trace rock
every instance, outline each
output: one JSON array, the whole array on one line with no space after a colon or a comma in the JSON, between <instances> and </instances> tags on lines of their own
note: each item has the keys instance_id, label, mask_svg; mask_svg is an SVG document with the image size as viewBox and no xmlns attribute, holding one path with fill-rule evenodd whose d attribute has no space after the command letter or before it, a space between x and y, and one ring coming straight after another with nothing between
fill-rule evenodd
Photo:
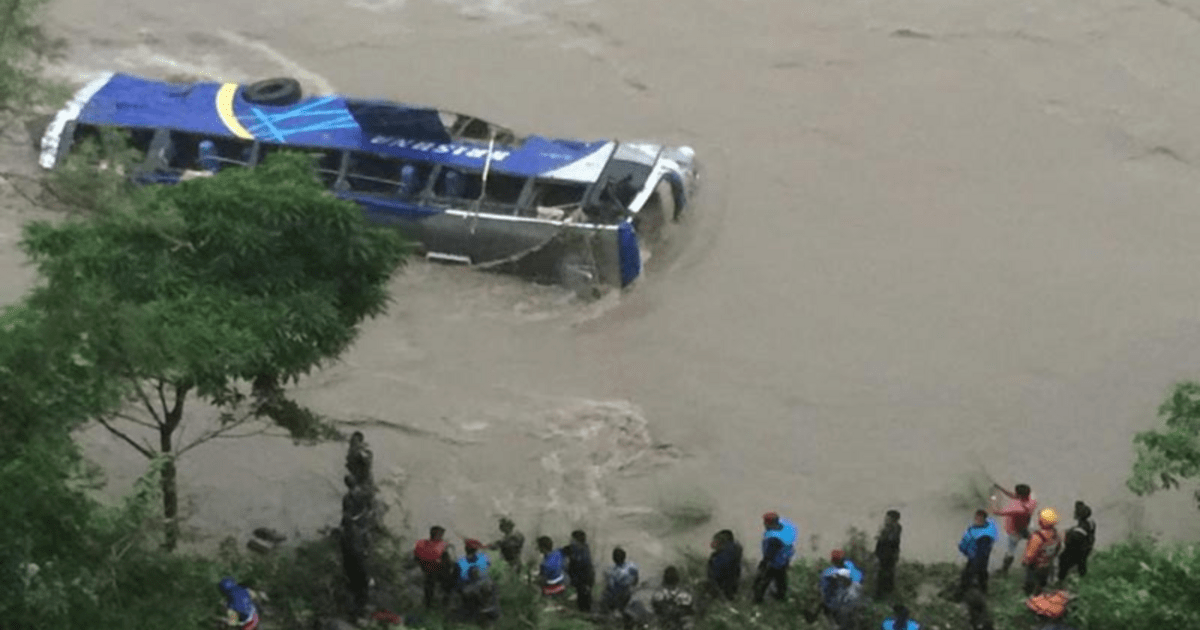
<instances>
[{"instance_id":1,"label":"rock","mask_svg":"<svg viewBox=\"0 0 1200 630\"><path fill-rule=\"evenodd\" d=\"M254 536L265 541L276 544L286 541L287 537L273 528L261 527L254 530L253 531Z\"/></svg>"}]
</instances>

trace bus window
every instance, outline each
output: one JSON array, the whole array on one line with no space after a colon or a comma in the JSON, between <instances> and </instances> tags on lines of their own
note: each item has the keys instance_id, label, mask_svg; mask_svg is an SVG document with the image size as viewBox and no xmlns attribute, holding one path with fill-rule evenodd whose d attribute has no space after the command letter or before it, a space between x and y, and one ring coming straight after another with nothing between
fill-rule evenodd
<instances>
[{"instance_id":1,"label":"bus window","mask_svg":"<svg viewBox=\"0 0 1200 630\"><path fill-rule=\"evenodd\" d=\"M171 132L170 146L167 164L168 168L180 170L197 170L215 173L228 166L247 166L253 146L251 142L245 140L215 137L209 137L202 135L183 132Z\"/></svg>"},{"instance_id":2,"label":"bus window","mask_svg":"<svg viewBox=\"0 0 1200 630\"><path fill-rule=\"evenodd\" d=\"M534 183L533 202L535 206L554 207L578 204L582 202L586 189L586 185L578 183L562 182L541 180Z\"/></svg>"},{"instance_id":3,"label":"bus window","mask_svg":"<svg viewBox=\"0 0 1200 630\"><path fill-rule=\"evenodd\" d=\"M400 185L401 170L405 164L401 160L390 158L385 158L368 153L351 151L347 167L346 180L351 191L363 193L388 194L394 193Z\"/></svg>"},{"instance_id":4,"label":"bus window","mask_svg":"<svg viewBox=\"0 0 1200 630\"><path fill-rule=\"evenodd\" d=\"M481 174L477 172L463 171L451 168L441 170L435 190L436 196L458 199L468 199L473 200L478 198L481 191L482 181Z\"/></svg>"},{"instance_id":5,"label":"bus window","mask_svg":"<svg viewBox=\"0 0 1200 630\"><path fill-rule=\"evenodd\" d=\"M514 204L518 202L528 180L519 177L491 172L488 177L486 185L486 201L504 204Z\"/></svg>"},{"instance_id":6,"label":"bus window","mask_svg":"<svg viewBox=\"0 0 1200 630\"><path fill-rule=\"evenodd\" d=\"M316 159L315 166L318 176L325 186L332 187L337 181L341 171L343 152L339 150L325 150L316 152L313 154Z\"/></svg>"}]
</instances>

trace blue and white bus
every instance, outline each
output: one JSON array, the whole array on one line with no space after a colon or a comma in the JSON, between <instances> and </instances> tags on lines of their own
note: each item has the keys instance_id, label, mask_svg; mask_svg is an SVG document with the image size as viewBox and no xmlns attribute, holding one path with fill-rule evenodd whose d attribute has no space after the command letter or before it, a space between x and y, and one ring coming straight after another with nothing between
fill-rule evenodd
<instances>
[{"instance_id":1,"label":"blue and white bus","mask_svg":"<svg viewBox=\"0 0 1200 630\"><path fill-rule=\"evenodd\" d=\"M397 226L422 245L427 257L484 267L505 266L546 271L569 285L627 286L640 274L644 241L652 240L667 223L678 220L695 191L698 177L692 148L643 143L554 139L520 134L481 119L435 108L333 95L302 97L298 83L291 79L270 79L247 85L211 82L173 83L108 72L84 85L50 123L41 142L40 166L50 169L60 164L75 142L108 128L128 132L134 147L146 154L142 178L167 184L194 174L211 174L226 168L251 167L273 151L294 148L317 154L318 173L335 195L358 202L371 220Z\"/></svg>"}]
</instances>

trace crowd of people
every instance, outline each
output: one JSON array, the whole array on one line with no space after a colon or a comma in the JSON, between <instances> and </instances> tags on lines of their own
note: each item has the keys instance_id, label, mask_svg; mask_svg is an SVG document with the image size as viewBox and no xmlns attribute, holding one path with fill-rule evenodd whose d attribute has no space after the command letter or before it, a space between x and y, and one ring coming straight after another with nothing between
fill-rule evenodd
<instances>
[{"instance_id":1,"label":"crowd of people","mask_svg":"<svg viewBox=\"0 0 1200 630\"><path fill-rule=\"evenodd\" d=\"M548 536L539 536L534 543L541 559L533 566L523 565L524 536L507 516L499 521L500 536L489 545L469 537L463 541L464 554L458 558L443 526L436 525L412 549L423 578L423 603L426 609L439 608L462 621L487 626L502 615L489 551L497 551L505 566L516 575L528 575L547 601L558 601L621 626L653 625L666 630L688 630L697 614L697 597L703 601L736 600L743 580L743 549L731 529L720 530L712 537L706 575L698 594L683 585L678 567L666 566L659 586L648 599L634 597L641 582L639 570L622 547L615 548L605 571L597 607L592 600L597 574L586 532L576 529L561 548ZM1063 590L1047 590L1074 570L1084 577L1097 530L1089 507L1081 501L1074 503L1074 525L1060 534L1058 513L1049 507L1040 509L1029 486L1021 483L1011 490L994 485L1008 499L1002 506L997 495L991 496L988 508L976 510L957 547L966 561L951 596L965 605L971 630L994 630L987 603L991 554L998 543L1005 547L998 575L1006 576L1019 556L1028 608L1049 619L1060 618L1068 598ZM344 567L356 616L366 610L370 581L365 568L371 533L380 528L370 473L371 456L359 432L354 434L347 459L348 477L340 533ZM839 548L829 554L829 565L819 573L817 607L802 614L810 624L823 616L833 628L844 630L875 626L861 618L868 597L863 592L864 571ZM757 605L770 598L782 601L789 597L788 577L800 529L792 521L775 512L764 513L759 562L751 582L750 600ZM879 601L893 596L902 535L899 511L889 510L879 531L872 556L876 566L873 597ZM227 600L230 624L253 630L259 625L252 594L227 577L219 585ZM904 604L894 603L891 615L878 625L884 630L919 630L921 624ZM1003 539L995 518L1003 518Z\"/></svg>"}]
</instances>

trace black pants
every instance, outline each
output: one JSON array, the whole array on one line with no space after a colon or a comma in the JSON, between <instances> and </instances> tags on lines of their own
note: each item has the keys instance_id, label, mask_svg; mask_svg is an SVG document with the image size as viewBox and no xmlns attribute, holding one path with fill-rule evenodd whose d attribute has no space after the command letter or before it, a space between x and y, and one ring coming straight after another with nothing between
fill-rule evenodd
<instances>
[{"instance_id":1,"label":"black pants","mask_svg":"<svg viewBox=\"0 0 1200 630\"><path fill-rule=\"evenodd\" d=\"M1080 577L1085 577L1087 572L1087 565L1088 553L1072 553L1064 552L1058 559L1058 577L1059 581L1063 581L1072 567L1078 567Z\"/></svg>"},{"instance_id":2,"label":"black pants","mask_svg":"<svg viewBox=\"0 0 1200 630\"><path fill-rule=\"evenodd\" d=\"M434 605L435 591L440 587L443 592L443 605L449 602L450 594L455 585L456 579L455 574L449 570L443 569L438 571L424 572L424 604L426 608L430 608Z\"/></svg>"},{"instance_id":3,"label":"black pants","mask_svg":"<svg viewBox=\"0 0 1200 630\"><path fill-rule=\"evenodd\" d=\"M774 597L781 601L787 598L787 580L788 566L782 567L769 567L760 570L755 579L753 586L753 596L755 604L763 601L766 592L771 584L774 583L776 590Z\"/></svg>"},{"instance_id":4,"label":"black pants","mask_svg":"<svg viewBox=\"0 0 1200 630\"><path fill-rule=\"evenodd\" d=\"M876 584L876 597L881 598L893 592L895 579L895 570L897 563L897 558L880 558L880 566Z\"/></svg>"},{"instance_id":5,"label":"black pants","mask_svg":"<svg viewBox=\"0 0 1200 630\"><path fill-rule=\"evenodd\" d=\"M1049 566L1042 568L1037 568L1027 565L1024 586L1024 591L1026 595L1036 595L1041 593L1048 583L1053 566Z\"/></svg>"},{"instance_id":6,"label":"black pants","mask_svg":"<svg viewBox=\"0 0 1200 630\"><path fill-rule=\"evenodd\" d=\"M573 586L576 592L576 599L578 610L582 612L586 612L590 613L592 609L592 594L593 584L589 583L582 583Z\"/></svg>"},{"instance_id":7,"label":"black pants","mask_svg":"<svg viewBox=\"0 0 1200 630\"><path fill-rule=\"evenodd\" d=\"M343 553L343 559L344 571L349 583L349 589L352 596L355 614L361 614L367 606L369 593L369 578L366 566L366 558L359 554L353 553Z\"/></svg>"},{"instance_id":8,"label":"black pants","mask_svg":"<svg viewBox=\"0 0 1200 630\"><path fill-rule=\"evenodd\" d=\"M973 563L968 560L961 574L959 590L959 594L965 594L973 585L979 588L982 593L986 595L988 590L988 582L989 576L986 562L980 563Z\"/></svg>"}]
</instances>

